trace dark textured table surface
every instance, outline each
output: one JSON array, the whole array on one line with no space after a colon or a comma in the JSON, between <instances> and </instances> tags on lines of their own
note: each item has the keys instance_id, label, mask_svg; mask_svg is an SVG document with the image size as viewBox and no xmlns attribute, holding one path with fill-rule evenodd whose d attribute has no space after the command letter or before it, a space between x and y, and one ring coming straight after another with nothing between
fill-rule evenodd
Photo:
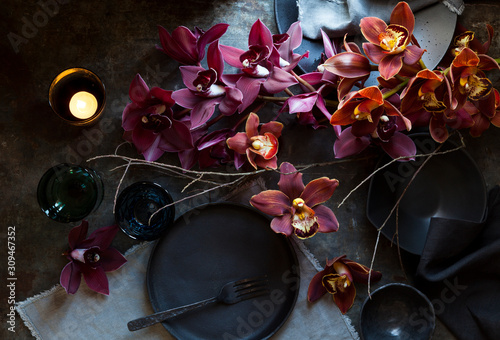
<instances>
[{"instance_id":1,"label":"dark textured table surface","mask_svg":"<svg viewBox=\"0 0 500 340\"><path fill-rule=\"evenodd\" d=\"M29 339L31 335L17 315L14 333L7 331L6 315L9 310L7 280L7 233L10 227L15 227L15 272L17 279L14 299L19 302L49 289L59 282L59 275L67 260L60 254L67 249L67 235L73 224L59 224L43 216L37 203L36 192L38 181L47 168L60 162L85 163L91 157L113 153L122 140L121 114L128 101L128 87L135 74L140 73L149 85L175 89L181 85L178 64L154 48L158 43L157 24L171 31L178 26L208 28L221 21L231 25L222 40L224 44L245 48L250 27L259 17L273 33L277 33L273 0L231 0L136 1L132 0L19 2L14 0L4 0L0 5L1 50L0 57L0 147L1 151L0 180L2 199L0 204L1 272L0 292L1 338ZM365 215L368 186L364 185L351 196L341 208L336 208L337 203L371 173L377 160L377 153L373 152L367 158L308 170L305 175L306 181L324 175L339 179L341 183L329 204L334 210L341 224L339 232L315 237L305 242L320 261L343 254L361 263L370 264L377 232L370 224ZM62 70L76 66L89 68L101 77L107 89L107 102L104 115L97 125L82 128L68 125L55 116L48 105L47 94L51 80ZM303 127L291 124L288 134L301 137L284 140L282 153L290 155L288 159L298 164L332 161L332 130L313 132ZM488 189L500 183L500 129L492 127L478 140L465 135L466 148L481 169ZM105 187L104 200L98 210L87 218L92 228L109 225L115 221L112 212L114 194L123 171L109 171L121 162L104 159L88 163L103 176ZM467 1L465 12L458 20L484 38L486 22L500 32L499 6L496 1ZM405 273L401 268L397 249L381 237L374 268L383 272L383 278L375 287L392 282L405 282ZM189 182L148 168L136 168L126 177L124 185L140 179L154 180L168 188L175 200L187 195L180 190ZM215 191L210 194L178 204L178 213L202 203L218 200L227 193ZM355 304L347 314L358 330L360 308L367 295L365 287L359 286ZM124 252L136 243L120 232L112 245ZM454 339L445 327L438 322L434 339ZM410 283L415 259L403 253L403 260ZM500 38L496 33L490 53L494 57L500 56ZM266 176L268 186L274 186L277 180L275 175ZM167 156L160 161L177 163L175 158ZM500 85L498 72L492 78L496 87ZM20 38L14 43L9 38L13 33ZM291 156L308 154L307 159ZM329 149L311 147L316 143ZM310 142L302 142L310 136Z\"/></svg>"}]
</instances>

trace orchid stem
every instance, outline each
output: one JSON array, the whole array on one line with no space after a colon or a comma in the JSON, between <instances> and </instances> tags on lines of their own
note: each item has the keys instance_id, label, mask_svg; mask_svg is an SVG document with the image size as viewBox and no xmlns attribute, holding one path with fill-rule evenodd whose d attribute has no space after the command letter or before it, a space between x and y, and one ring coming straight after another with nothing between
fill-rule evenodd
<instances>
[{"instance_id":1,"label":"orchid stem","mask_svg":"<svg viewBox=\"0 0 500 340\"><path fill-rule=\"evenodd\" d=\"M301 84L305 86L308 90L312 92L316 92L316 90L313 86L303 79L292 70L291 73L299 82Z\"/></svg>"},{"instance_id":2,"label":"orchid stem","mask_svg":"<svg viewBox=\"0 0 500 340\"><path fill-rule=\"evenodd\" d=\"M399 84L395 87L389 91L384 93L383 96L384 99L386 99L397 93L407 85L409 81L408 77L407 79L405 79Z\"/></svg>"}]
</instances>

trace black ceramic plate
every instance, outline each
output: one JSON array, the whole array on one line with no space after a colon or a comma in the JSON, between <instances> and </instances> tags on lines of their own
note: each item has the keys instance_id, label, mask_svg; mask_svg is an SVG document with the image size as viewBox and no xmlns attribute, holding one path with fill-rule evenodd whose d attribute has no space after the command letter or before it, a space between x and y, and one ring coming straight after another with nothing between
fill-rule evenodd
<instances>
[{"instance_id":1,"label":"black ceramic plate","mask_svg":"<svg viewBox=\"0 0 500 340\"><path fill-rule=\"evenodd\" d=\"M157 242L150 258L147 276L147 283L151 302L154 310L159 311L191 303L215 296L226 282L266 274L269 280L270 294L241 302L233 305L213 304L198 310L186 313L163 323L166 329L174 336L179 339L266 339L275 333L283 324L291 312L297 298L299 285L299 267L296 255L287 237L272 231L267 217L252 209L244 206L225 203L199 207L178 218L174 224Z\"/></svg>"},{"instance_id":2,"label":"black ceramic plate","mask_svg":"<svg viewBox=\"0 0 500 340\"><path fill-rule=\"evenodd\" d=\"M449 10L441 2L423 9L415 12L415 25L414 34L422 48L427 50L423 57L423 60L428 68L432 69L436 67L446 53L453 36L457 19L457 14L453 13ZM301 54L310 51L309 58L303 58L299 64L299 68L305 73L315 71L320 61L321 54L324 50L322 40L313 40L304 38L301 46L297 48L295 52ZM285 33L291 24L298 21L298 8L296 4L296 0L275 0L275 13L278 29L280 33ZM361 36L352 38L361 48L361 43L366 41Z\"/></svg>"},{"instance_id":3,"label":"black ceramic plate","mask_svg":"<svg viewBox=\"0 0 500 340\"><path fill-rule=\"evenodd\" d=\"M404 195L400 203L398 220L399 244L401 248L413 254L421 255L425 243L431 218L438 217L480 222L486 212L487 200L487 191L481 172L469 154L462 149L442 155L435 155L429 160L417 175ZM381 226L417 169L425 161L423 156L411 162L395 162L380 171L371 179L367 204L367 216L371 223L377 228ZM417 147L417 153L422 154L434 151L438 145L428 134L416 134L411 136ZM392 240L396 230L396 218L395 212L382 230L383 235ZM447 140L439 151L451 150L457 146ZM389 161L389 157L383 157L377 168Z\"/></svg>"}]
</instances>

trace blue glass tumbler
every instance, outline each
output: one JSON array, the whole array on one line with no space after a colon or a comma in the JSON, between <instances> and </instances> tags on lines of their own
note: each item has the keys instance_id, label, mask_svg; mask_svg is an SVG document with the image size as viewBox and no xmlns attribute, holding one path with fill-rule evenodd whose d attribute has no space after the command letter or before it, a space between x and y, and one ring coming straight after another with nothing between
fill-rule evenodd
<instances>
[{"instance_id":1,"label":"blue glass tumbler","mask_svg":"<svg viewBox=\"0 0 500 340\"><path fill-rule=\"evenodd\" d=\"M142 181L133 184L124 189L120 194L117 200L115 210L115 218L116 222L125 234L134 239L148 241L159 238L164 231L174 222L175 214L175 208L173 204L163 209L166 205L173 203L173 199L166 189L155 183L146 181Z\"/></svg>"}]
</instances>

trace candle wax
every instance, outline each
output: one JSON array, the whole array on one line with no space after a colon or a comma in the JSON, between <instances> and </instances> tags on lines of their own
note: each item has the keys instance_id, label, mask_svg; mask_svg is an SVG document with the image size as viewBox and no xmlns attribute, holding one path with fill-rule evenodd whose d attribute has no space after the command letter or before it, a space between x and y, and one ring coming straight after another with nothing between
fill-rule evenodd
<instances>
[{"instance_id":1,"label":"candle wax","mask_svg":"<svg viewBox=\"0 0 500 340\"><path fill-rule=\"evenodd\" d=\"M94 115L98 108L98 103L96 97L90 93L85 91L81 91L74 94L71 99L69 105L70 113L75 117L79 119L85 119L89 118Z\"/></svg>"}]
</instances>

